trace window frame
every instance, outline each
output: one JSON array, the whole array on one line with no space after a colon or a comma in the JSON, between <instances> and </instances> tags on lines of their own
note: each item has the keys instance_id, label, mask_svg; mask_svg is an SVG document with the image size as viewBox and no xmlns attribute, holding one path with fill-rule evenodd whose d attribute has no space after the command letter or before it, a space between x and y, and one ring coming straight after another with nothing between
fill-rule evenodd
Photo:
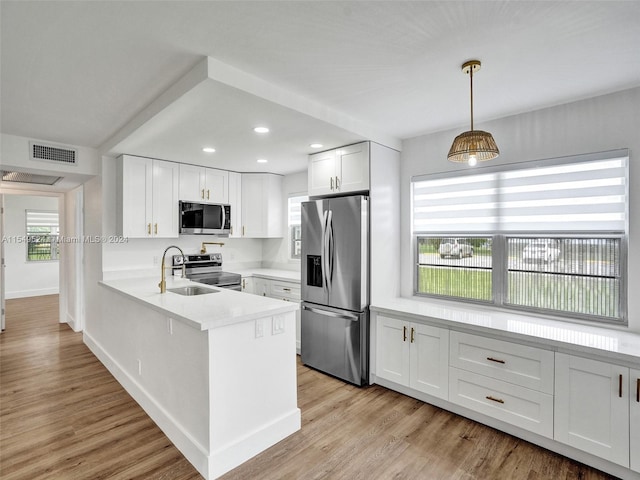
<instances>
[{"instance_id":1,"label":"window frame","mask_svg":"<svg viewBox=\"0 0 640 480\"><path fill-rule=\"evenodd\" d=\"M29 263L33 262L37 263L50 262L57 262L60 260L59 249L60 226L59 217L59 213L57 210L25 209L25 232L26 242L25 261ZM29 230L30 225L29 220L29 213L40 214L56 214L58 220L55 226L57 233L53 234L51 232L47 233L35 233L37 232L30 233ZM30 245L33 243L41 243L39 242L32 242L32 237L46 237L50 237L49 258L43 258L45 259L30 258L29 253ZM55 241L51 241L51 239L55 239Z\"/></svg>"},{"instance_id":2,"label":"window frame","mask_svg":"<svg viewBox=\"0 0 640 480\"><path fill-rule=\"evenodd\" d=\"M544 160L477 168L460 171L454 171L415 176L411 178L410 200L411 210L411 231L413 255L413 297L437 299L460 302L522 313L569 321L587 322L594 325L603 324L622 326L628 325L628 254L629 232L629 171L630 155L627 149L613 151ZM414 183L426 180L446 179L463 175L477 175L508 171L512 169L522 169L611 159L626 157L625 174L625 222L624 231L574 231L568 230L512 231L504 230L481 231L473 230L465 232L456 230L431 232L414 232ZM618 310L619 314L617 318L538 308L507 303L508 271L507 238L574 238L583 239L606 238L618 239L620 243L620 262L619 266L620 276L620 294L618 300ZM492 242L492 264L491 268L492 296L491 301L486 301L469 298L418 292L420 275L419 248L421 238L450 238L490 237Z\"/></svg>"},{"instance_id":3,"label":"window frame","mask_svg":"<svg viewBox=\"0 0 640 480\"><path fill-rule=\"evenodd\" d=\"M301 219L299 224L297 223L291 223L291 200L295 198L300 198L304 199L300 201L300 205L304 202L309 200L309 197L306 192L301 192L297 193L290 193L287 197L287 240L288 260L291 262L301 262L301 253L299 257L293 257L294 241L297 239L293 237L292 227L296 226L300 227L300 236L299 241L302 242L301 235Z\"/></svg>"}]
</instances>

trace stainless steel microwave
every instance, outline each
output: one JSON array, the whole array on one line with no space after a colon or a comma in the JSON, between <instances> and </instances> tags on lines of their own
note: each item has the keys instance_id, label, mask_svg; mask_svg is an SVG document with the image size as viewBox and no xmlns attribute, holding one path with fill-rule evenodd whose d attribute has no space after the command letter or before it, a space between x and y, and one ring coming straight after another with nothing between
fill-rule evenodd
<instances>
[{"instance_id":1,"label":"stainless steel microwave","mask_svg":"<svg viewBox=\"0 0 640 480\"><path fill-rule=\"evenodd\" d=\"M231 206L227 204L218 204L179 201L179 222L181 234L202 234L229 235L231 222Z\"/></svg>"}]
</instances>

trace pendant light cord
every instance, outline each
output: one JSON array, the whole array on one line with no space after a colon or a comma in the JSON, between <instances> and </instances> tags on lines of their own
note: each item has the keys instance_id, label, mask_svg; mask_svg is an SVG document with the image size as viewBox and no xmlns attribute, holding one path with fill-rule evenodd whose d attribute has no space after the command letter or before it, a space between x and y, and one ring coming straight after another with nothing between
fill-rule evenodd
<instances>
[{"instance_id":1,"label":"pendant light cord","mask_svg":"<svg viewBox=\"0 0 640 480\"><path fill-rule=\"evenodd\" d=\"M474 67L472 64L469 69L470 79L470 99L471 127L471 131L475 130L474 129L473 116L473 73Z\"/></svg>"}]
</instances>

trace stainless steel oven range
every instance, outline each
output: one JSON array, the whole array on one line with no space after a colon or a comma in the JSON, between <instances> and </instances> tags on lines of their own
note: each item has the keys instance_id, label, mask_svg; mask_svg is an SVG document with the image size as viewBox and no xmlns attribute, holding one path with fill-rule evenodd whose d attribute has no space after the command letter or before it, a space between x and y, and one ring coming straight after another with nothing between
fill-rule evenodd
<instances>
[{"instance_id":1,"label":"stainless steel oven range","mask_svg":"<svg viewBox=\"0 0 640 480\"><path fill-rule=\"evenodd\" d=\"M184 260L182 255L174 255L172 259L172 273L179 272L184 262L187 278L196 282L233 290L241 291L241 275L234 273L222 271L222 256L219 252L218 253L205 254L185 255Z\"/></svg>"}]
</instances>

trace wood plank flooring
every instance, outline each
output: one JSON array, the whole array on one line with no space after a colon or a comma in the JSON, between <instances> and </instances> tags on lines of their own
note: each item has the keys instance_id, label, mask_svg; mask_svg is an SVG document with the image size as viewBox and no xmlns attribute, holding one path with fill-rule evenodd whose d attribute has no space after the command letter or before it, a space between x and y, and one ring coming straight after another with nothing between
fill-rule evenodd
<instances>
[{"instance_id":1,"label":"wood plank flooring","mask_svg":"<svg viewBox=\"0 0 640 480\"><path fill-rule=\"evenodd\" d=\"M202 478L128 394L122 388L82 342L82 335L59 323L57 295L7 301L7 329L0 337L0 477L4 480L65 479L159 479L173 480ZM298 400L302 413L303 429L222 477L226 480L397 479L478 479L540 480L545 479L606 479L612 477L523 441L421 402L377 386L359 389L305 367L298 363Z\"/></svg>"}]
</instances>

